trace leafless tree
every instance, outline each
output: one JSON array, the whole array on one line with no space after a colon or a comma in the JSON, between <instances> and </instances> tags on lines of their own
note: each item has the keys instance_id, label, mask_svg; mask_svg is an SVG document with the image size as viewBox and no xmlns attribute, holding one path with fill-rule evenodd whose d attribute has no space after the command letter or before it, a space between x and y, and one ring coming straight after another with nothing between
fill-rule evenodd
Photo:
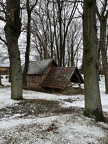
<instances>
[{"instance_id":1,"label":"leafless tree","mask_svg":"<svg viewBox=\"0 0 108 144\"><path fill-rule=\"evenodd\" d=\"M84 114L89 117L93 118L97 121L104 121L104 117L103 116L101 103L99 87L98 74L98 58L97 41L97 37L96 20L96 0L84 0L84 6L83 23L83 33L84 57L84 78L85 96L85 110Z\"/></svg>"},{"instance_id":2,"label":"leafless tree","mask_svg":"<svg viewBox=\"0 0 108 144\"><path fill-rule=\"evenodd\" d=\"M6 18L5 33L7 44L9 55L10 62L11 76L11 98L15 100L21 99L19 100L23 99L22 94L22 72L21 67L20 54L18 44L18 39L20 35L21 30L21 26L20 11L20 0L6 0Z\"/></svg>"},{"instance_id":3,"label":"leafless tree","mask_svg":"<svg viewBox=\"0 0 108 144\"><path fill-rule=\"evenodd\" d=\"M78 21L78 17L77 19L73 20L71 25L69 29L70 30L68 34L67 35L67 42L66 40L67 46L67 60L68 66L77 66L79 59L80 58L79 53L81 53L82 47L82 22L81 17Z\"/></svg>"},{"instance_id":4,"label":"leafless tree","mask_svg":"<svg viewBox=\"0 0 108 144\"><path fill-rule=\"evenodd\" d=\"M26 87L27 83L27 81L26 77L28 69L29 63L30 48L31 38L31 24L32 16L32 12L36 5L38 1L39 0L34 1L34 2L31 0L26 0L26 4L27 16L27 39L26 46L25 59L25 63L23 73L23 87Z\"/></svg>"},{"instance_id":5,"label":"leafless tree","mask_svg":"<svg viewBox=\"0 0 108 144\"><path fill-rule=\"evenodd\" d=\"M108 49L106 44L107 38L106 31L107 25L108 13L107 8L108 10L108 0L103 0L105 1L99 1L99 3L97 6L97 14L100 24L100 35L99 46L102 56L102 61L104 72L105 78L105 82L106 92L108 95L108 73L107 75L108 71L108 67L107 56L107 51ZM98 5L100 6L101 4L102 6L100 11L100 8L98 8Z\"/></svg>"},{"instance_id":6,"label":"leafless tree","mask_svg":"<svg viewBox=\"0 0 108 144\"><path fill-rule=\"evenodd\" d=\"M71 28L74 24L72 21L72 20L75 15L76 10L78 9L78 5L77 1L69 2L71 1L65 0L60 1L54 0L55 1L50 0L44 1L42 0L38 3L40 8L34 11L33 26L32 32L34 37L34 39L37 43L38 40L38 44L35 44L36 47L38 52L39 52L41 59L50 58L55 58L60 66L65 66L66 64L66 60L67 54L66 52L68 48L67 47L67 41L69 37L68 35L71 33Z\"/></svg>"}]
</instances>

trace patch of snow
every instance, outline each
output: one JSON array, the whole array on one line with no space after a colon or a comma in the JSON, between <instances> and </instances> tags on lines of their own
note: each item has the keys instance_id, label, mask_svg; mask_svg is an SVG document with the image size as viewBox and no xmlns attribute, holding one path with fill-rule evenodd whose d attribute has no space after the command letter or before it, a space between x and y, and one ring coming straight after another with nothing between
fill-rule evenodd
<instances>
[{"instance_id":1,"label":"patch of snow","mask_svg":"<svg viewBox=\"0 0 108 144\"><path fill-rule=\"evenodd\" d=\"M16 118L24 116L24 114L16 114L11 117L12 118Z\"/></svg>"},{"instance_id":2,"label":"patch of snow","mask_svg":"<svg viewBox=\"0 0 108 144\"><path fill-rule=\"evenodd\" d=\"M1 80L3 85L6 86L11 86L11 83L9 82L8 75L3 75Z\"/></svg>"},{"instance_id":3,"label":"patch of snow","mask_svg":"<svg viewBox=\"0 0 108 144\"><path fill-rule=\"evenodd\" d=\"M18 103L18 101L15 101L11 99L11 94L10 87L4 88L6 87L2 87L1 89L0 87L0 108L5 108L3 107L11 106L13 104Z\"/></svg>"},{"instance_id":4,"label":"patch of snow","mask_svg":"<svg viewBox=\"0 0 108 144\"><path fill-rule=\"evenodd\" d=\"M108 124L102 123L96 123L92 120L83 116L84 115L78 114L68 114L57 116L56 116L44 117L46 118L31 116L23 118L24 114L15 113L13 116L7 117L0 119L0 144L12 143L19 144L72 144L107 144L108 140ZM34 91L24 90L23 95L24 99L39 99L54 100L59 101L62 107L77 107L84 108L84 95L79 94L77 95L71 95L51 94L43 93ZM0 89L0 109L9 106L14 105L12 104L17 105L18 101L11 100L11 91L10 87L2 87ZM108 112L108 96L106 93L105 95L105 90L104 81L100 81L100 89L102 104L103 110L104 112ZM2 81L5 86L7 85L9 86L9 81L8 83L4 76Z\"/></svg>"},{"instance_id":5,"label":"patch of snow","mask_svg":"<svg viewBox=\"0 0 108 144\"><path fill-rule=\"evenodd\" d=\"M14 142L14 136L16 139L16 143L21 144L22 143L30 144L28 143L37 144L44 144L42 143L49 144L70 144L68 143L75 144L85 144L92 143L99 144L101 140L101 143L104 144L105 140L107 136L106 132L100 127L93 122L88 118L83 117L85 116L78 115L68 114L70 115L55 116L44 118L24 119L12 120L1 122L0 125L2 135L1 140L1 142L3 142L3 138L9 135L10 135L11 139L11 143ZM3 133L4 129L6 132L7 133ZM50 126L55 126L54 128Z\"/></svg>"},{"instance_id":6,"label":"patch of snow","mask_svg":"<svg viewBox=\"0 0 108 144\"><path fill-rule=\"evenodd\" d=\"M55 100L60 101L62 105L60 106L65 107L72 107L70 106L84 108L84 95L80 94L76 95L69 95L55 94L51 94L39 92L33 91L25 90L24 89L23 94L24 99L38 99ZM12 104L17 103L19 102L17 101L11 100L10 97L11 93L10 91L10 87L2 87L0 90L0 108L1 108L12 105ZM106 93L105 95L105 90L104 77L102 77L100 83L100 88L101 98L103 111L108 112L108 96ZM3 77L2 81L3 85L7 86L12 85L7 81L9 80L5 78L7 77ZM69 99L73 102L68 102L67 99Z\"/></svg>"}]
</instances>

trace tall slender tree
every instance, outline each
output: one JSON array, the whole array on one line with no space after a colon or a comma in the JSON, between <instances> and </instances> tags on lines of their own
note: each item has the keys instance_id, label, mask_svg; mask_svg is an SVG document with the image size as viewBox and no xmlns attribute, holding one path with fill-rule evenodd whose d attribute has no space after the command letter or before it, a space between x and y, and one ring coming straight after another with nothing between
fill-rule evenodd
<instances>
[{"instance_id":1,"label":"tall slender tree","mask_svg":"<svg viewBox=\"0 0 108 144\"><path fill-rule=\"evenodd\" d=\"M0 85L2 85L1 80L1 74L0 77Z\"/></svg>"},{"instance_id":2,"label":"tall slender tree","mask_svg":"<svg viewBox=\"0 0 108 144\"><path fill-rule=\"evenodd\" d=\"M8 50L9 54L10 63L11 73L11 98L15 100L19 100L23 99L22 94L22 73L21 66L20 55L18 43L18 39L20 35L21 27L20 10L20 0L6 0L6 20L5 31L5 35L7 43Z\"/></svg>"},{"instance_id":3,"label":"tall slender tree","mask_svg":"<svg viewBox=\"0 0 108 144\"><path fill-rule=\"evenodd\" d=\"M96 20L96 0L84 0L84 4L83 21L83 36L84 54L84 78L85 96L85 110L84 114L89 117L93 118L97 121L104 121L104 117L103 116L101 103L99 87L98 74L98 58L97 41L97 37Z\"/></svg>"},{"instance_id":4,"label":"tall slender tree","mask_svg":"<svg viewBox=\"0 0 108 144\"><path fill-rule=\"evenodd\" d=\"M30 1L31 0L26 0L27 15L27 41L26 45L25 60L25 64L23 72L23 88L26 87L27 83L27 78L26 77L28 69L29 63L30 48L31 36L31 22L32 16L31 18L32 12L38 1L39 0L34 1L36 2L32 4Z\"/></svg>"},{"instance_id":5,"label":"tall slender tree","mask_svg":"<svg viewBox=\"0 0 108 144\"><path fill-rule=\"evenodd\" d=\"M100 41L99 45L100 43L100 48L102 56L102 62L104 71L105 79L105 87L107 95L108 93L108 73L107 75L108 71L107 54L106 41L107 38L106 35L107 28L106 28L108 16L108 11L106 11L107 5L108 0L105 0L102 2L103 6L101 10L101 12L99 12L99 8L97 6L97 14L100 24Z\"/></svg>"}]
</instances>

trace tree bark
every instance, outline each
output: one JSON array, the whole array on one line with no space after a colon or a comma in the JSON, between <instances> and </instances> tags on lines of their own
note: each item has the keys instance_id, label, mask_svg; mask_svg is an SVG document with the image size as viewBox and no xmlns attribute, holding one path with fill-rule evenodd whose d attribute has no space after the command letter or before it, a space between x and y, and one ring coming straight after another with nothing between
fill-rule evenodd
<instances>
[{"instance_id":1,"label":"tree bark","mask_svg":"<svg viewBox=\"0 0 108 144\"><path fill-rule=\"evenodd\" d=\"M60 52L60 57L58 65L61 67L63 66L63 47L62 43L63 39L62 32L62 8L63 2L59 1L57 2L58 8L58 12L59 10L58 14L59 28L59 32L60 42L59 46Z\"/></svg>"},{"instance_id":2,"label":"tree bark","mask_svg":"<svg viewBox=\"0 0 108 144\"><path fill-rule=\"evenodd\" d=\"M101 13L101 15L98 10L97 8L97 13L100 23L100 41L99 46L101 51L102 57L102 61L103 69L105 77L105 88L107 95L108 93L108 76L107 72L108 74L108 70L107 55L107 50L105 42L106 44L106 28L108 15L108 11L106 14L104 14L105 12L104 8L102 12ZM106 8L107 4L107 3L105 5ZM106 3L108 1L105 1Z\"/></svg>"},{"instance_id":3,"label":"tree bark","mask_svg":"<svg viewBox=\"0 0 108 144\"><path fill-rule=\"evenodd\" d=\"M20 13L20 0L6 0L6 8L7 6L6 13L6 20L5 31L5 35L7 43L8 50L9 54L10 63L11 73L11 98L15 100L19 100L23 99L22 94L22 74L21 65L20 54L18 44L18 39L20 34L21 26Z\"/></svg>"},{"instance_id":4,"label":"tree bark","mask_svg":"<svg viewBox=\"0 0 108 144\"><path fill-rule=\"evenodd\" d=\"M29 60L30 46L30 41L31 33L30 29L31 21L31 11L29 5L30 1L29 3L29 0L27 0L26 7L27 5L27 14L28 18L27 25L27 42L26 46L25 59L25 64L23 72L23 87L24 89L27 85L27 75L29 64Z\"/></svg>"},{"instance_id":5,"label":"tree bark","mask_svg":"<svg viewBox=\"0 0 108 144\"><path fill-rule=\"evenodd\" d=\"M96 0L84 0L84 5L83 22L83 36L84 54L84 78L85 96L85 108L84 115L95 119L97 121L104 121L104 119L102 111L101 101L100 96L99 84L98 77L99 79L98 64L98 58L97 41L96 23L96 11L95 13L96 7Z\"/></svg>"},{"instance_id":6,"label":"tree bark","mask_svg":"<svg viewBox=\"0 0 108 144\"><path fill-rule=\"evenodd\" d=\"M106 31L106 19L104 22L103 20L100 26L100 46L102 57L102 61L103 67L105 78L105 88L107 95L108 93L108 69L107 56L107 50L105 45Z\"/></svg>"},{"instance_id":7,"label":"tree bark","mask_svg":"<svg viewBox=\"0 0 108 144\"><path fill-rule=\"evenodd\" d=\"M1 80L1 74L0 77L0 85L2 85Z\"/></svg>"},{"instance_id":8,"label":"tree bark","mask_svg":"<svg viewBox=\"0 0 108 144\"><path fill-rule=\"evenodd\" d=\"M25 64L23 72L23 87L24 89L27 85L27 75L29 64L29 60L30 50L31 36L31 16L32 12L38 1L38 0L35 1L33 5L30 1L31 0L26 0L27 15L28 20L27 21L27 42L26 46L25 59Z\"/></svg>"},{"instance_id":9,"label":"tree bark","mask_svg":"<svg viewBox=\"0 0 108 144\"><path fill-rule=\"evenodd\" d=\"M98 7L97 10L97 15L99 19L100 25L100 41L99 45L101 52L102 57L102 61L103 69L105 77L105 88L107 95L108 93L108 70L107 55L106 40L106 29L108 14L108 10L106 13L107 1L108 0L105 0L104 3L103 7L100 13L99 12Z\"/></svg>"}]
</instances>

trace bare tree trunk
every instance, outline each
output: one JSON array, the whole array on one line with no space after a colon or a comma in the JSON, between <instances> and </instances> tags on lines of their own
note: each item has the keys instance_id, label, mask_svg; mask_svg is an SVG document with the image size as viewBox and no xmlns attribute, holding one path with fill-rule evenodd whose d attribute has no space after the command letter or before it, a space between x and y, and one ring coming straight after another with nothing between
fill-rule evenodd
<instances>
[{"instance_id":1,"label":"bare tree trunk","mask_svg":"<svg viewBox=\"0 0 108 144\"><path fill-rule=\"evenodd\" d=\"M59 64L58 65L62 67L63 65L63 47L62 43L63 39L62 32L62 9L63 1L61 2L62 1L58 1L57 4L58 4L58 8L59 12L58 12L59 26L59 32L60 42L59 47L60 51L60 55Z\"/></svg>"},{"instance_id":2,"label":"bare tree trunk","mask_svg":"<svg viewBox=\"0 0 108 144\"><path fill-rule=\"evenodd\" d=\"M25 59L25 64L23 72L23 87L24 89L27 85L27 75L29 64L29 60L30 50L31 36L31 16L33 9L36 5L38 1L38 0L35 1L35 3L30 5L30 0L28 0L26 1L27 13L27 18L28 16L27 25L27 42L26 46Z\"/></svg>"},{"instance_id":3,"label":"bare tree trunk","mask_svg":"<svg viewBox=\"0 0 108 144\"><path fill-rule=\"evenodd\" d=\"M108 93L108 69L107 56L107 50L105 44L106 30L106 21L104 22L102 22L100 28L100 46L102 57L102 61L103 67L105 78L105 88L107 95Z\"/></svg>"},{"instance_id":4,"label":"bare tree trunk","mask_svg":"<svg viewBox=\"0 0 108 144\"><path fill-rule=\"evenodd\" d=\"M1 74L0 77L0 85L2 85L1 78Z\"/></svg>"},{"instance_id":5,"label":"bare tree trunk","mask_svg":"<svg viewBox=\"0 0 108 144\"><path fill-rule=\"evenodd\" d=\"M108 16L108 10L106 13L107 1L108 0L104 0L103 3L103 7L100 13L99 12L98 7L97 10L97 15L99 19L100 23L100 44L99 42L100 45L99 46L101 51L102 57L102 62L105 78L105 87L107 95L108 93L108 70L107 55L106 40L106 28Z\"/></svg>"},{"instance_id":6,"label":"bare tree trunk","mask_svg":"<svg viewBox=\"0 0 108 144\"><path fill-rule=\"evenodd\" d=\"M21 21L19 17L20 13L20 0L6 0L6 8L7 6L6 13L6 18L5 33L7 44L9 55L10 62L11 74L11 98L15 100L19 100L23 99L22 94L22 72L21 67L20 54L18 44L18 39L20 34L21 26Z\"/></svg>"},{"instance_id":7,"label":"bare tree trunk","mask_svg":"<svg viewBox=\"0 0 108 144\"><path fill-rule=\"evenodd\" d=\"M84 6L83 29L83 33L84 51L84 78L85 96L85 113L84 111L85 116L87 116L93 118L97 121L104 121L104 117L103 116L101 103L99 87L98 74L98 58L97 41L96 24L96 11L95 13L96 7L96 0L84 0Z\"/></svg>"},{"instance_id":8,"label":"bare tree trunk","mask_svg":"<svg viewBox=\"0 0 108 144\"><path fill-rule=\"evenodd\" d=\"M27 8L27 14L28 18L27 27L27 42L26 46L25 59L25 63L23 73L23 87L24 89L27 85L27 75L29 63L29 59L30 47L30 38L31 34L30 30L31 16L31 11L29 5L29 0L27 0L26 4Z\"/></svg>"},{"instance_id":9,"label":"bare tree trunk","mask_svg":"<svg viewBox=\"0 0 108 144\"><path fill-rule=\"evenodd\" d=\"M72 35L71 42L71 66L74 66L74 53L73 50L74 52L73 45L73 37Z\"/></svg>"},{"instance_id":10,"label":"bare tree trunk","mask_svg":"<svg viewBox=\"0 0 108 144\"><path fill-rule=\"evenodd\" d=\"M103 2L103 6L100 13L99 12L98 8L96 9L97 11L97 15L99 19L100 23L100 44L99 42L100 46L99 44L100 47L99 47L101 51L102 57L102 61L103 69L105 77L105 87L107 95L108 93L108 68L107 57L107 53L106 38L106 28L108 16L108 11L106 11L107 5L107 0L104 0Z\"/></svg>"}]
</instances>

